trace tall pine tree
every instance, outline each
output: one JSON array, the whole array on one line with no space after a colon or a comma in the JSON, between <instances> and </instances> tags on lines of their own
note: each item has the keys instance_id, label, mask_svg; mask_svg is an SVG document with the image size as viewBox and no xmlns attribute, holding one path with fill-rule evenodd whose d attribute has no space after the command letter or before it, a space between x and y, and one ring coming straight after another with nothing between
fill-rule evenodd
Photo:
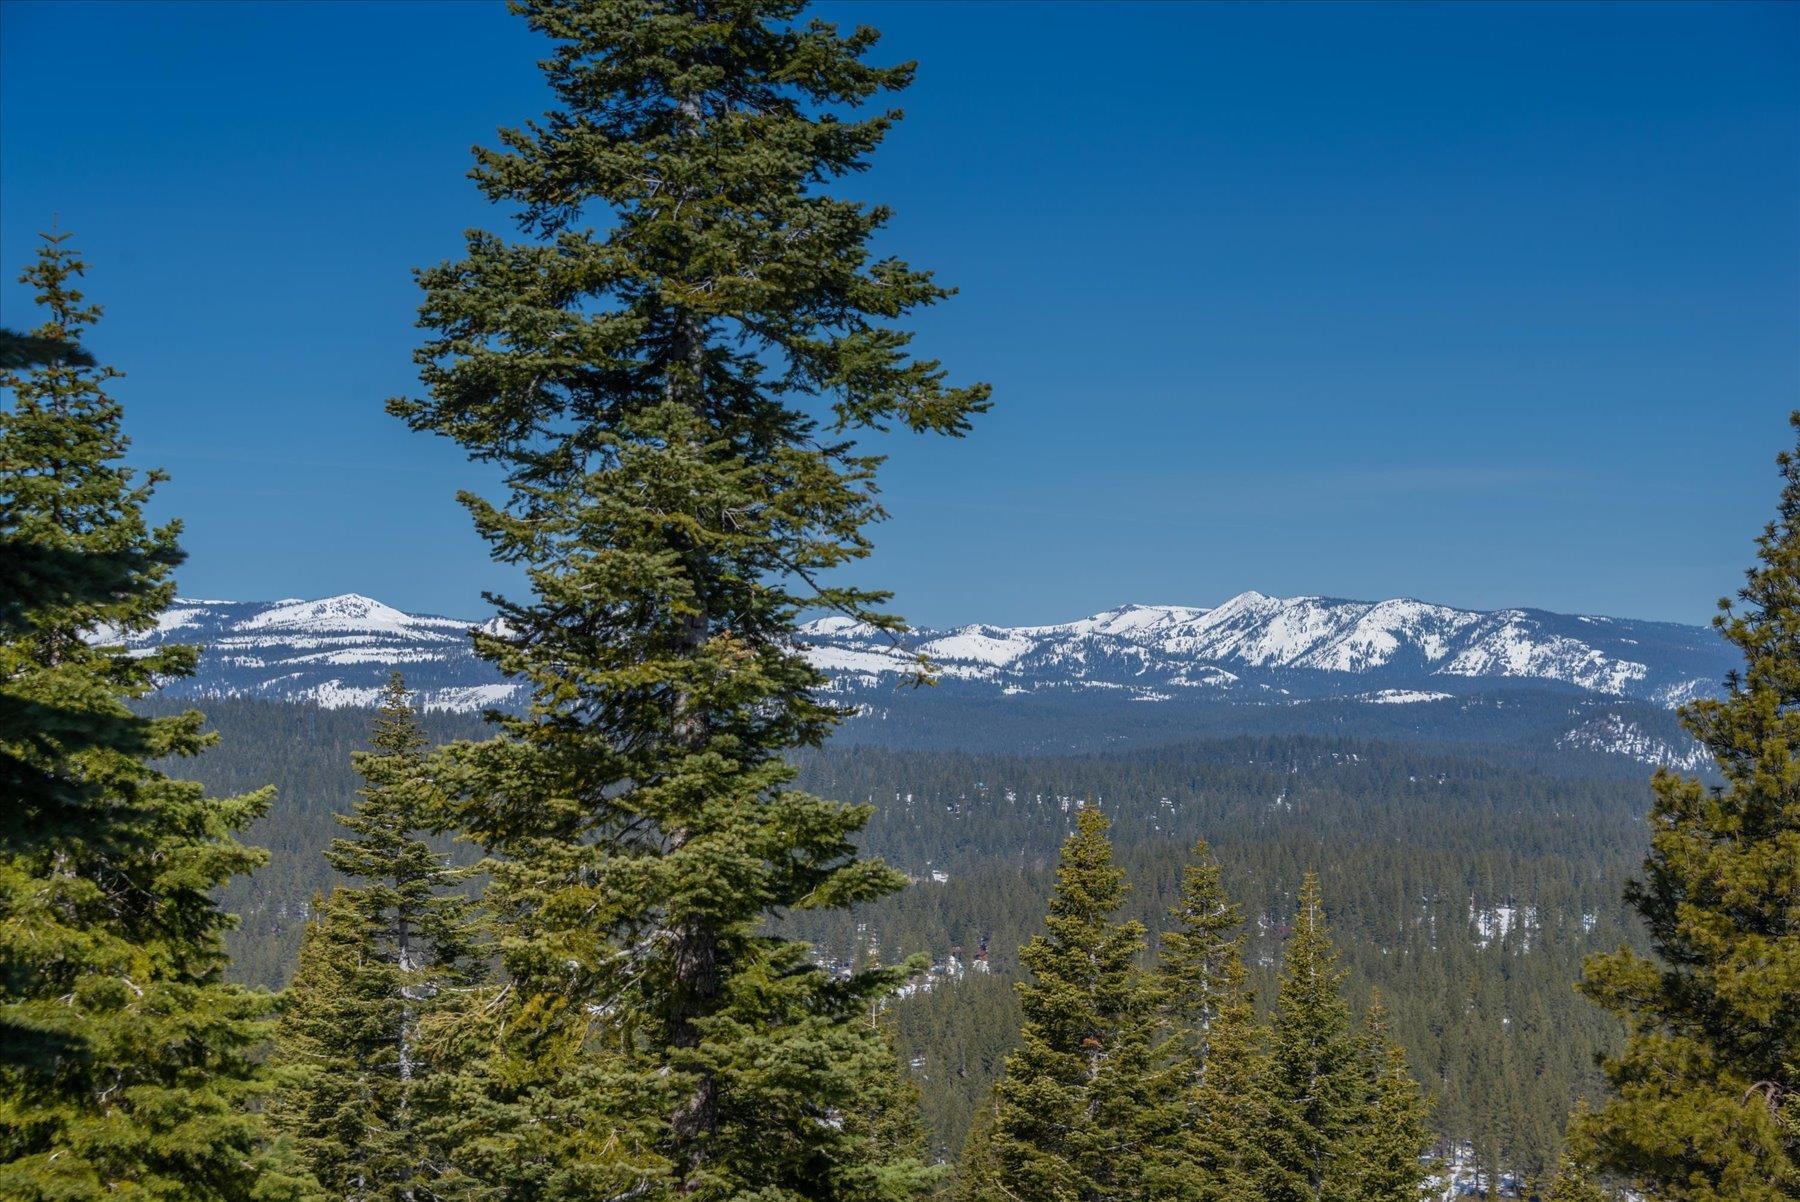
<instances>
[{"instance_id":1,"label":"tall pine tree","mask_svg":"<svg viewBox=\"0 0 1800 1202\"><path fill-rule=\"evenodd\" d=\"M61 235L51 235L22 276L48 314L23 345L8 339L7 407L0 409L0 759L7 801L0 809L0 1197L67 1200L136 1189L144 1198L229 1199L249 1197L260 1175L258 1123L245 1107L265 1086L253 1053L266 1034L267 996L224 983L223 934L231 921L212 900L218 885L264 860L234 836L268 805L268 790L221 800L151 767L151 762L199 753L210 741L198 712L143 719L129 707L163 679L192 671L196 649L165 645L144 656L125 652L123 636L151 629L173 596L179 524L150 527L142 512L161 473L126 469L121 409L105 386L120 373L95 365L80 341L100 314L75 285L86 266Z\"/></svg>"},{"instance_id":2,"label":"tall pine tree","mask_svg":"<svg viewBox=\"0 0 1800 1202\"><path fill-rule=\"evenodd\" d=\"M1189 1093L1191 1121L1179 1144L1184 1171L1175 1178L1178 1187L1167 1196L1204 1202L1258 1202L1280 1196L1292 1196L1296 1173L1290 1166L1297 1163L1296 1136L1277 1091L1267 1030L1257 1022L1253 999L1245 986L1242 965L1231 963L1227 967L1226 988L1208 1038L1208 1053L1199 1081Z\"/></svg>"},{"instance_id":3,"label":"tall pine tree","mask_svg":"<svg viewBox=\"0 0 1800 1202\"><path fill-rule=\"evenodd\" d=\"M1166 1009L1188 1055L1191 1069L1196 1078L1207 1057L1210 1034L1233 988L1241 984L1241 947L1241 941L1232 934L1241 923L1241 911L1224 892L1220 868L1205 840L1196 843L1190 863L1184 867L1177 905L1170 911L1175 923L1161 938L1157 959Z\"/></svg>"},{"instance_id":4,"label":"tall pine tree","mask_svg":"<svg viewBox=\"0 0 1800 1202\"><path fill-rule=\"evenodd\" d=\"M1077 828L1063 844L1044 932L1018 953L1032 978L1019 986L1024 1020L1019 1047L1008 1056L995 1090L995 1112L987 1148L975 1148L965 1157L965 1171L990 1183L992 1188L965 1194L974 1202L1096 1202L1147 1197L1158 1149L1172 1134L1167 1105L1178 1093L1178 1077L1151 1041L1157 997L1135 966L1144 944L1143 924L1114 920L1127 894L1123 872L1114 865L1103 813L1091 806L1079 812Z\"/></svg>"},{"instance_id":5,"label":"tall pine tree","mask_svg":"<svg viewBox=\"0 0 1800 1202\"><path fill-rule=\"evenodd\" d=\"M833 182L862 170L898 114L856 115L859 106L909 84L913 67L864 63L878 35L805 20L792 0L528 0L515 6L554 46L543 65L558 108L478 152L474 177L487 196L517 212L522 238L472 232L463 259L423 271L422 322L433 334L418 356L429 396L390 405L415 429L448 435L505 476L505 498L463 497L497 560L524 567L533 595L495 601L504 624L477 637L478 652L531 690L528 713L503 719L498 739L449 751L438 767L458 794L460 826L491 852L489 899L507 978L464 1027L470 1063L460 1080L460 1172L500 1197L646 1196L881 1199L914 1195L927 1175L844 1121L892 1071L887 1046L862 1015L906 970L883 969L835 979L800 945L768 934L764 919L796 907L845 907L895 890L904 878L853 849L868 811L795 791L786 752L822 741L840 717L795 639L802 612L818 606L897 632L883 594L832 582L827 573L868 553L878 460L854 439L890 427L959 436L986 403L986 387L951 388L937 363L913 357L900 318L950 294L927 274L870 249L889 211L830 194Z\"/></svg>"},{"instance_id":6,"label":"tall pine tree","mask_svg":"<svg viewBox=\"0 0 1800 1202\"><path fill-rule=\"evenodd\" d=\"M1404 1049L1392 1042L1385 1009L1378 994L1372 999L1358 1043L1359 1068L1363 1078L1362 1116L1350 1130L1345 1147L1342 1197L1351 1202L1419 1202L1431 1169L1423 1159L1433 1141L1428 1104L1408 1066Z\"/></svg>"},{"instance_id":7,"label":"tall pine tree","mask_svg":"<svg viewBox=\"0 0 1800 1202\"><path fill-rule=\"evenodd\" d=\"M1159 958L1165 1016L1174 1029L1179 1052L1182 1124L1157 1152L1152 1173L1154 1197L1196 1202L1259 1202L1276 1172L1276 1160L1271 1154L1271 1134L1279 1129L1271 1087L1272 1064L1247 986L1241 951L1240 910L1224 892L1219 866L1203 840L1184 869L1178 903L1171 912L1176 925L1162 936Z\"/></svg>"},{"instance_id":8,"label":"tall pine tree","mask_svg":"<svg viewBox=\"0 0 1800 1202\"><path fill-rule=\"evenodd\" d=\"M423 1018L472 987L476 974L470 901L455 889L468 875L421 835L442 816L443 797L422 764L426 741L399 673L394 673L383 696L370 740L371 749L352 756L365 785L352 812L338 818L349 834L334 840L325 857L338 872L358 884L338 890L320 904L302 943L296 976L289 989L270 1060L286 1073L270 1107L272 1124L291 1139L303 1165L334 1199L410 1201L431 1196L439 1158L433 1146L433 1106L442 1104L442 1084L420 1046Z\"/></svg>"},{"instance_id":9,"label":"tall pine tree","mask_svg":"<svg viewBox=\"0 0 1800 1202\"><path fill-rule=\"evenodd\" d=\"M1650 853L1643 876L1626 893L1648 928L1656 959L1625 949L1589 959L1582 991L1627 1024L1626 1046L1603 1065L1613 1091L1594 1112L1575 1123L1575 1141L1601 1170L1618 1175L1659 1198L1692 1202L1754 1202L1800 1196L1800 663L1800 449L1778 456L1784 484L1776 517L1758 540L1760 563L1748 572L1739 610L1724 601L1717 627L1744 654L1745 666L1728 679L1724 698L1695 701L1681 711L1686 729L1712 754L1725 781L1718 789L1662 769L1653 780Z\"/></svg>"},{"instance_id":10,"label":"tall pine tree","mask_svg":"<svg viewBox=\"0 0 1800 1202\"><path fill-rule=\"evenodd\" d=\"M1364 1114L1363 1084L1349 1007L1342 993L1343 975L1330 939L1316 875L1309 872L1302 883L1294 929L1285 945L1273 1026L1274 1087L1279 1128L1271 1133L1272 1152L1279 1159L1267 1193L1278 1202L1315 1202L1344 1196L1348 1188L1347 1140Z\"/></svg>"}]
</instances>

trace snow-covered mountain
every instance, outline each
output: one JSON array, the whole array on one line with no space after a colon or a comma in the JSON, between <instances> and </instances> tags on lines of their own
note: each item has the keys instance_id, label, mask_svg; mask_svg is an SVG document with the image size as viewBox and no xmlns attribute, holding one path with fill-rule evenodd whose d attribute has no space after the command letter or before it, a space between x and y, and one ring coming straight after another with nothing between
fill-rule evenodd
<instances>
[{"instance_id":1,"label":"snow-covered mountain","mask_svg":"<svg viewBox=\"0 0 1800 1202\"><path fill-rule=\"evenodd\" d=\"M916 668L915 652L928 654L942 679L998 698L1103 690L1123 700L1153 702L1182 698L1267 704L1330 697L1384 705L1423 703L1517 683L1671 706L1714 690L1734 661L1731 649L1710 628L1519 609L1479 612L1405 599L1365 602L1315 597L1278 598L1247 591L1214 608L1129 605L1060 625L1011 627L972 625L946 631L917 630L899 642L846 618L826 617L803 626L801 640L841 693L886 695ZM240 602L180 599L136 646L185 641L206 647L197 676L170 686L174 695L255 697L309 701L328 706L367 705L397 668L428 707L464 711L513 702L521 693L471 654L469 620L407 614L365 596L348 594L314 601Z\"/></svg>"},{"instance_id":2,"label":"snow-covered mountain","mask_svg":"<svg viewBox=\"0 0 1800 1202\"><path fill-rule=\"evenodd\" d=\"M1206 693L1243 701L1352 695L1388 705L1489 688L1499 681L1546 684L1671 706L1716 689L1733 660L1728 646L1709 628L1517 609L1481 613L1407 599L1365 602L1315 597L1277 598L1247 591L1214 608L1130 605L1064 624L1030 627L969 626L946 632L919 631L901 650L878 633L839 617L813 621L802 632L816 659L844 690L869 687L907 671L911 650L929 654L943 679L989 682L1010 693L1066 688L1115 688L1149 701Z\"/></svg>"},{"instance_id":3,"label":"snow-covered mountain","mask_svg":"<svg viewBox=\"0 0 1800 1202\"><path fill-rule=\"evenodd\" d=\"M399 670L427 708L466 711L508 703L517 692L488 665L474 657L469 636L474 622L427 615L411 615L356 593L315 600L286 599L272 602L241 602L179 598L162 616L155 631L130 639L130 645L144 647L165 643L197 644L205 648L195 677L172 683L165 691L174 696L243 697L310 702L329 707L372 705L393 670Z\"/></svg>"}]
</instances>

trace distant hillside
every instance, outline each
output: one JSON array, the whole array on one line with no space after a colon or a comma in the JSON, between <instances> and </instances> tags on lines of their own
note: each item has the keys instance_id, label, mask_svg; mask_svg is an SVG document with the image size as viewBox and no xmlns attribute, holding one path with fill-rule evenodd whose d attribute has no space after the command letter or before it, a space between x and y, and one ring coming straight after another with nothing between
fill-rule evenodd
<instances>
[{"instance_id":1,"label":"distant hillside","mask_svg":"<svg viewBox=\"0 0 1800 1202\"><path fill-rule=\"evenodd\" d=\"M948 631L918 630L897 641L844 618L822 618L802 627L801 644L831 679L830 689L859 713L839 737L851 743L1063 754L1234 733L1282 732L1512 745L1695 766L1695 748L1671 717L1670 706L1715 691L1734 661L1729 647L1709 628L1519 609L1479 612L1408 600L1364 602L1245 593L1215 608L1127 606L1068 623L1025 627L974 625ZM299 701L330 707L370 705L391 671L399 669L427 710L466 713L518 704L524 694L471 652L472 620L409 614L364 596L350 594L322 599L245 602L181 599L134 646L186 641L206 647L197 676L170 684L166 696ZM909 688L921 652L935 664L938 688Z\"/></svg>"}]
</instances>

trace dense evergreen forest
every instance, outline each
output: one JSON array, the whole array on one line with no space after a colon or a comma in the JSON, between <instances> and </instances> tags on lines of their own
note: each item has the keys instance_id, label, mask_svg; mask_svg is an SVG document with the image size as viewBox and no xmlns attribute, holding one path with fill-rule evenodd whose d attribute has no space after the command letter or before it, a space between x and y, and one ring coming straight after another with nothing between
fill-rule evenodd
<instances>
[{"instance_id":1,"label":"dense evergreen forest","mask_svg":"<svg viewBox=\"0 0 1800 1202\"><path fill-rule=\"evenodd\" d=\"M1602 1088L1594 1057L1617 1041L1618 1027L1574 993L1583 955L1643 938L1622 901L1622 886L1644 855L1647 783L1582 755L1539 757L1525 770L1497 751L1482 755L1397 743L1282 735L1215 739L1116 754L1060 758L833 746L804 758L800 784L823 795L874 805L859 845L906 872L915 884L900 894L837 915L788 915L782 926L815 944L822 959L854 965L924 953L937 971L893 1008L903 1050L919 1083L935 1151L952 1159L1017 1030L1018 947L1040 930L1058 847L1086 801L1105 812L1131 888L1126 912L1160 931L1193 840L1209 841L1246 916L1246 959L1257 998L1272 999L1273 973L1303 873L1316 870L1358 1005L1379 988L1397 1038L1434 1101L1435 1128L1448 1140L1472 1142L1485 1160L1538 1177L1553 1168L1569 1106ZM311 899L335 884L322 853L360 786L349 757L367 741L370 712L222 699L207 706L221 743L190 767L212 790L275 781L278 800L248 835L273 853L269 864L229 887L225 903L243 919L232 940L235 975L258 985L286 984ZM474 716L431 713L420 720L433 740L466 739L482 728Z\"/></svg>"}]
</instances>

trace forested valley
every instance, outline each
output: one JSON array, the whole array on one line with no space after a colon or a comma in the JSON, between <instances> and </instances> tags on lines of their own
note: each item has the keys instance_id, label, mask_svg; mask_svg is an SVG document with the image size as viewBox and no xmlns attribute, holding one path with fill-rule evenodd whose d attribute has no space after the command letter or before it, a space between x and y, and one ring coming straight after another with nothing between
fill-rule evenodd
<instances>
[{"instance_id":1,"label":"forested valley","mask_svg":"<svg viewBox=\"0 0 1800 1202\"><path fill-rule=\"evenodd\" d=\"M814 943L820 960L849 967L925 954L933 966L892 1009L903 1053L920 1092L935 1153L953 1159L1018 1030L1019 947L1040 929L1059 847L1085 804L1103 810L1131 889L1124 913L1162 930L1193 841L1205 837L1223 866L1226 891L1244 907L1247 966L1255 996L1268 1003L1302 875L1315 870L1358 1006L1379 989L1395 1034L1433 1101L1433 1127L1446 1142L1470 1142L1479 1160L1539 1181L1554 1168L1569 1107L1603 1087L1594 1057L1617 1041L1619 1028L1574 992L1584 954L1643 939L1623 902L1622 887L1643 857L1648 788L1639 774L1573 755L1523 770L1506 755L1356 740L1241 736L1107 755L1021 757L848 746L804 756L799 784L820 794L875 806L859 845L907 873L913 884L898 895L837 915L789 914L778 925ZM228 792L273 780L280 800L246 837L273 852L271 862L224 895L244 924L232 937L234 974L256 985L286 985L310 901L337 883L321 854L360 784L348 757L367 743L369 712L220 699L206 708L222 742L190 767L213 790ZM433 740L478 735L477 717L439 713L421 718Z\"/></svg>"}]
</instances>

